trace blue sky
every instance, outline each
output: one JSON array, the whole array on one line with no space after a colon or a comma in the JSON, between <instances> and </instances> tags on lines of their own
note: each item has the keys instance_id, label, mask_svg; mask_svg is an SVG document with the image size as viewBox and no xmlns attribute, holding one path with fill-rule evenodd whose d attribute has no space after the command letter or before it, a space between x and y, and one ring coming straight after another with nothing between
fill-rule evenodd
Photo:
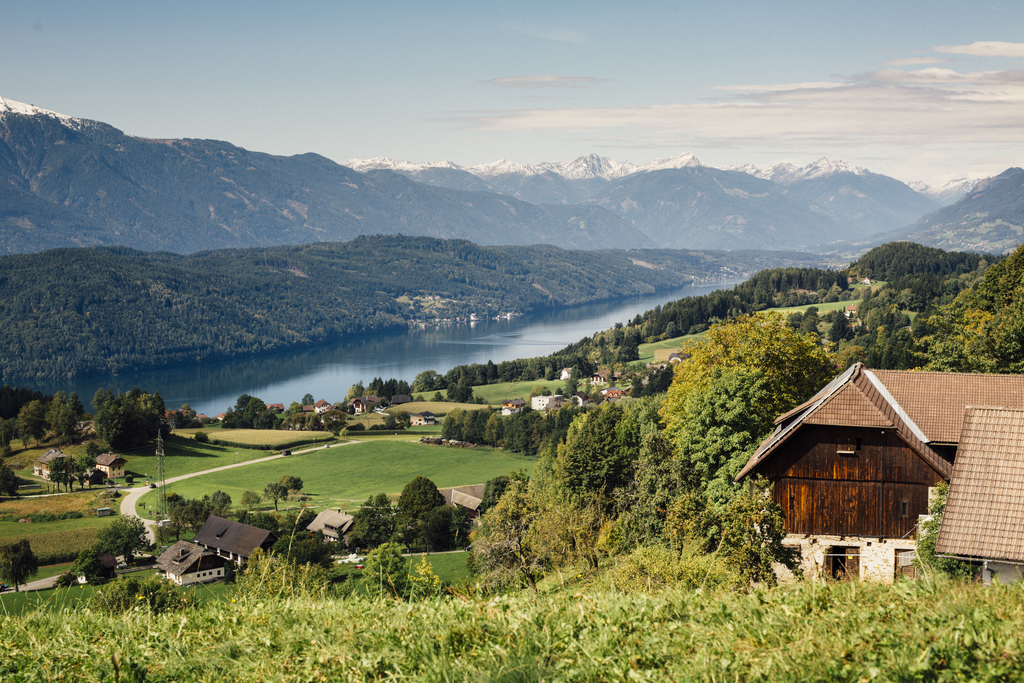
<instances>
[{"instance_id":1,"label":"blue sky","mask_svg":"<svg viewBox=\"0 0 1024 683\"><path fill-rule=\"evenodd\" d=\"M193 2L157 3L6 0L0 19L0 96L74 116L101 120L139 137L224 139L249 149L278 154L317 152L337 161L383 156L412 161L450 160L466 166L505 158L520 162L567 161L590 152L638 164L690 150L709 165L807 163L826 155L902 179L939 183L959 177L986 177L1024 160L1024 2L1004 0L985 4L928 0L763 2L486 2Z\"/></svg>"}]
</instances>

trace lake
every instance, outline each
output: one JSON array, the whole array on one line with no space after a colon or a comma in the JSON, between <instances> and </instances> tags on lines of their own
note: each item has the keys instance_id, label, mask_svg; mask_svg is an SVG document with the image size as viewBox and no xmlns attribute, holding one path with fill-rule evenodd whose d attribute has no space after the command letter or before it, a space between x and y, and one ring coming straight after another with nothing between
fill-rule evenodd
<instances>
[{"instance_id":1,"label":"lake","mask_svg":"<svg viewBox=\"0 0 1024 683\"><path fill-rule=\"evenodd\" d=\"M356 338L317 347L267 356L185 367L59 382L34 382L26 385L50 394L57 390L76 391L89 411L92 397L100 387L123 392L136 386L148 392L159 391L168 409L176 409L187 402L195 411L212 416L228 410L242 393L257 396L268 403L290 404L308 394L334 402L342 400L350 387L360 381L368 384L374 377L405 379L411 383L418 373L430 369L443 374L454 366L548 355L587 336L633 319L636 315L679 298L704 294L735 283L693 286L657 295L621 299L506 320L488 320L467 324Z\"/></svg>"}]
</instances>

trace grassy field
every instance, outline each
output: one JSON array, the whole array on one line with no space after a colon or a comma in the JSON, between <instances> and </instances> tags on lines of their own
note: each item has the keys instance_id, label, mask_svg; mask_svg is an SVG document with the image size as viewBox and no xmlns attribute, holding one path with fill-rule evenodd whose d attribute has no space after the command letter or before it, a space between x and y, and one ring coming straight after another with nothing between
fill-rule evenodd
<instances>
[{"instance_id":1,"label":"grassy field","mask_svg":"<svg viewBox=\"0 0 1024 683\"><path fill-rule=\"evenodd\" d=\"M783 308L773 308L767 309L763 312L774 312L782 314L784 316L797 312L804 313L809 308L814 306L817 310L819 315L836 310L844 310L847 306L857 304L859 300L853 300L849 301L841 301L817 304L810 304L803 306L799 306Z\"/></svg>"},{"instance_id":2,"label":"grassy field","mask_svg":"<svg viewBox=\"0 0 1024 683\"><path fill-rule=\"evenodd\" d=\"M236 505L245 489L261 492L267 483L279 481L284 474L302 478L305 483L304 493L312 497L311 504L316 507L348 507L353 501L359 502L376 493L399 493L408 481L419 475L430 478L439 487L485 483L490 478L523 468L531 472L536 459L515 455L499 449L460 449L432 446L404 441L373 441L342 446L202 476L175 483L167 488L187 498L195 498L219 490L229 493ZM140 500L139 514L147 510L146 506L155 503L158 492L152 491Z\"/></svg>"},{"instance_id":3,"label":"grassy field","mask_svg":"<svg viewBox=\"0 0 1024 683\"><path fill-rule=\"evenodd\" d=\"M640 362L665 362L670 353L679 349L685 342L703 338L706 333L701 333L693 335L687 335L648 344L641 344L638 350Z\"/></svg>"},{"instance_id":4,"label":"grassy field","mask_svg":"<svg viewBox=\"0 0 1024 683\"><path fill-rule=\"evenodd\" d=\"M282 430L232 429L221 429L211 432L205 429L176 429L174 434L186 438L193 439L195 432L202 431L207 433L211 440L215 439L252 445L275 446L299 442L308 443L323 443L333 437L329 432L288 431Z\"/></svg>"},{"instance_id":5,"label":"grassy field","mask_svg":"<svg viewBox=\"0 0 1024 683\"><path fill-rule=\"evenodd\" d=\"M473 387L474 397L481 397L493 406L500 407L502 401L506 399L520 398L528 401L534 387L540 385L547 387L554 394L561 393L564 382L559 380L539 380L499 383Z\"/></svg>"},{"instance_id":6,"label":"grassy field","mask_svg":"<svg viewBox=\"0 0 1024 683\"><path fill-rule=\"evenodd\" d=\"M417 401L385 409L385 412L393 413L400 411L420 413L426 411L432 412L436 415L443 415L452 410L458 408L466 410L471 410L485 408L488 406L472 403L458 403L448 402L426 401L421 402ZM363 416L350 416L350 419L357 418ZM474 387L474 397L478 388Z\"/></svg>"},{"instance_id":7,"label":"grassy field","mask_svg":"<svg viewBox=\"0 0 1024 683\"><path fill-rule=\"evenodd\" d=\"M267 457L274 454L268 451L202 444L191 439L176 435L172 435L165 443L165 474L168 478L255 459ZM128 462L127 469L142 478L157 479L157 459L152 451L144 455L140 454L126 456Z\"/></svg>"}]
</instances>

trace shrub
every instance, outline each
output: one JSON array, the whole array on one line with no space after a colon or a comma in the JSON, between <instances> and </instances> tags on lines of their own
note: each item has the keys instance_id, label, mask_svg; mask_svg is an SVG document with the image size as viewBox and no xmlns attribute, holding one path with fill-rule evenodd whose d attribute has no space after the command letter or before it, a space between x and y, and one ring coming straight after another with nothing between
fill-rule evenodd
<instances>
[{"instance_id":1,"label":"shrub","mask_svg":"<svg viewBox=\"0 0 1024 683\"><path fill-rule=\"evenodd\" d=\"M719 556L686 551L681 556L663 546L640 547L621 559L611 574L615 588L628 592L653 593L676 587L707 592L738 591L746 589L747 581L739 573L725 564Z\"/></svg>"},{"instance_id":2,"label":"shrub","mask_svg":"<svg viewBox=\"0 0 1024 683\"><path fill-rule=\"evenodd\" d=\"M315 565L296 565L283 556L272 552L268 553L257 548L250 556L245 566L244 573L237 576L234 591L235 598L250 600L264 600L268 598L326 598L329 587L329 579L324 569Z\"/></svg>"},{"instance_id":3,"label":"shrub","mask_svg":"<svg viewBox=\"0 0 1024 683\"><path fill-rule=\"evenodd\" d=\"M77 577L70 571L58 575L54 583L54 588L60 588L69 587L77 584L78 582Z\"/></svg>"},{"instance_id":4,"label":"shrub","mask_svg":"<svg viewBox=\"0 0 1024 683\"><path fill-rule=\"evenodd\" d=\"M200 443L209 443L209 437L207 433L202 431L198 431L194 433L193 438L196 441Z\"/></svg>"},{"instance_id":5,"label":"shrub","mask_svg":"<svg viewBox=\"0 0 1024 683\"><path fill-rule=\"evenodd\" d=\"M194 605L194 599L191 592L179 591L173 584L154 577L142 579L135 577L123 577L109 583L96 592L91 604L94 608L108 614L120 614L132 611L148 610L155 614L187 609Z\"/></svg>"}]
</instances>

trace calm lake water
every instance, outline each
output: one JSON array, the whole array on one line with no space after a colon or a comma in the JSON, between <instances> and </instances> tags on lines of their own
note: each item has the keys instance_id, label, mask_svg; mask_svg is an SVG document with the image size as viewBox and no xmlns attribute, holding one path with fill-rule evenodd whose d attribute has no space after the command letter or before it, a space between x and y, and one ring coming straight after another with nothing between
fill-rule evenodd
<instances>
[{"instance_id":1,"label":"calm lake water","mask_svg":"<svg viewBox=\"0 0 1024 683\"><path fill-rule=\"evenodd\" d=\"M411 383L418 373L430 369L442 374L456 365L545 356L585 337L632 319L638 314L682 297L705 294L733 283L682 288L658 295L623 299L508 320L488 321L440 328L412 329L407 332L364 337L302 350L249 359L64 382L34 383L30 386L51 394L55 390L76 391L89 411L92 397L100 387L125 392L136 386L148 392L159 391L169 409L175 409L186 403L198 412L213 416L227 410L242 393L260 397L264 402L290 404L310 392L316 399L341 400L354 383L371 381L374 377L405 379Z\"/></svg>"}]
</instances>

